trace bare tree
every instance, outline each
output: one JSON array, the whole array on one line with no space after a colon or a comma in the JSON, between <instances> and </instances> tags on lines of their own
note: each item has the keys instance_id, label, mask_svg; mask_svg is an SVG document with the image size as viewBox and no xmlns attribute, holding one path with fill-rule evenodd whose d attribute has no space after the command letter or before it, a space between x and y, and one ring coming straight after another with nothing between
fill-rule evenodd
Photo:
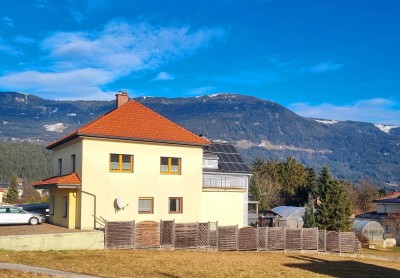
<instances>
[{"instance_id":1,"label":"bare tree","mask_svg":"<svg viewBox=\"0 0 400 278\"><path fill-rule=\"evenodd\" d=\"M387 218L387 222L389 227L389 232L393 234L394 234L395 237L398 237L400 234L400 214L399 212L397 213L389 213Z\"/></svg>"},{"instance_id":2,"label":"bare tree","mask_svg":"<svg viewBox=\"0 0 400 278\"><path fill-rule=\"evenodd\" d=\"M21 197L21 201L24 203L36 203L41 201L41 197L39 193L36 189L34 189L32 185L28 180L24 179L22 183L23 189L23 193Z\"/></svg>"},{"instance_id":3,"label":"bare tree","mask_svg":"<svg viewBox=\"0 0 400 278\"><path fill-rule=\"evenodd\" d=\"M358 207L361 211L365 213L366 212L371 211L376 209L376 206L372 201L378 198L379 198L379 194L375 186L370 180L364 179L360 182L358 189L357 187L358 203Z\"/></svg>"}]
</instances>

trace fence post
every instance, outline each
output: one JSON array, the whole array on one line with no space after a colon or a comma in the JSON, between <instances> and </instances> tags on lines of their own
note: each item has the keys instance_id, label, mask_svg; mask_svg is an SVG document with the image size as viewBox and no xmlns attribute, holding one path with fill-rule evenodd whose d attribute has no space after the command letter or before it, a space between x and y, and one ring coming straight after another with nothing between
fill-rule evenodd
<instances>
[{"instance_id":1,"label":"fence post","mask_svg":"<svg viewBox=\"0 0 400 278\"><path fill-rule=\"evenodd\" d=\"M284 229L284 233L283 231L284 237L284 251L286 251L286 227L282 228Z\"/></svg>"},{"instance_id":2,"label":"fence post","mask_svg":"<svg viewBox=\"0 0 400 278\"><path fill-rule=\"evenodd\" d=\"M160 248L161 250L163 239L163 222L161 218L160 220Z\"/></svg>"},{"instance_id":3,"label":"fence post","mask_svg":"<svg viewBox=\"0 0 400 278\"><path fill-rule=\"evenodd\" d=\"M196 248L197 250L199 248L198 244L199 246L198 242L198 239L199 235L198 237L199 233L199 223L197 220L196 225Z\"/></svg>"},{"instance_id":4,"label":"fence post","mask_svg":"<svg viewBox=\"0 0 400 278\"><path fill-rule=\"evenodd\" d=\"M239 251L239 236L238 223L236 226L236 251Z\"/></svg>"},{"instance_id":5,"label":"fence post","mask_svg":"<svg viewBox=\"0 0 400 278\"><path fill-rule=\"evenodd\" d=\"M208 248L212 247L210 245L210 221L208 221L208 225L207 236L207 244Z\"/></svg>"},{"instance_id":6,"label":"fence post","mask_svg":"<svg viewBox=\"0 0 400 278\"><path fill-rule=\"evenodd\" d=\"M301 228L301 236L300 243L301 245L300 248L301 246L300 250L303 250L303 228Z\"/></svg>"},{"instance_id":7,"label":"fence post","mask_svg":"<svg viewBox=\"0 0 400 278\"><path fill-rule=\"evenodd\" d=\"M324 231L324 252L326 252L327 238L326 228Z\"/></svg>"},{"instance_id":8,"label":"fence post","mask_svg":"<svg viewBox=\"0 0 400 278\"><path fill-rule=\"evenodd\" d=\"M219 247L219 244L218 246L219 242L219 238L218 240L219 236L218 233L219 235L218 228L218 221L216 221L216 247L218 251Z\"/></svg>"},{"instance_id":9,"label":"fence post","mask_svg":"<svg viewBox=\"0 0 400 278\"><path fill-rule=\"evenodd\" d=\"M133 235L132 233L133 241L133 249L135 249L136 243L136 238L135 234L136 230L135 220L133 220Z\"/></svg>"},{"instance_id":10,"label":"fence post","mask_svg":"<svg viewBox=\"0 0 400 278\"><path fill-rule=\"evenodd\" d=\"M172 245L173 243L173 249L175 249L175 219L173 219L172 232L172 242L173 240Z\"/></svg>"},{"instance_id":11,"label":"fence post","mask_svg":"<svg viewBox=\"0 0 400 278\"><path fill-rule=\"evenodd\" d=\"M338 235L339 243L339 253L342 253L341 242L341 233L339 229L339 237Z\"/></svg>"},{"instance_id":12,"label":"fence post","mask_svg":"<svg viewBox=\"0 0 400 278\"><path fill-rule=\"evenodd\" d=\"M269 227L266 227L266 236L265 234L266 238L266 251L268 251L268 231Z\"/></svg>"},{"instance_id":13,"label":"fence post","mask_svg":"<svg viewBox=\"0 0 400 278\"><path fill-rule=\"evenodd\" d=\"M104 237L105 249L108 249L107 239L108 227L107 228L108 224L107 226L107 221L105 221L105 230Z\"/></svg>"}]
</instances>

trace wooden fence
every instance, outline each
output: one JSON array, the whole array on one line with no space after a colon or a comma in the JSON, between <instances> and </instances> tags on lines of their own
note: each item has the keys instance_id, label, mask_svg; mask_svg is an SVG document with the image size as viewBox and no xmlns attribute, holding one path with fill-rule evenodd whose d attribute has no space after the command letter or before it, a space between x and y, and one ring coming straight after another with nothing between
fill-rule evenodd
<instances>
[{"instance_id":1,"label":"wooden fence","mask_svg":"<svg viewBox=\"0 0 400 278\"><path fill-rule=\"evenodd\" d=\"M336 232L320 230L316 228L306 228L288 229L281 227L243 227L239 229L237 225L233 226L218 226L218 222L190 223L175 223L175 221L146 221L135 223L135 221L128 222L106 222L105 227L105 247L108 249L144 249L159 248L182 249L213 249L221 251L252 251L297 250L306 250L324 252L357 253L361 253L361 244L353 232Z\"/></svg>"}]
</instances>

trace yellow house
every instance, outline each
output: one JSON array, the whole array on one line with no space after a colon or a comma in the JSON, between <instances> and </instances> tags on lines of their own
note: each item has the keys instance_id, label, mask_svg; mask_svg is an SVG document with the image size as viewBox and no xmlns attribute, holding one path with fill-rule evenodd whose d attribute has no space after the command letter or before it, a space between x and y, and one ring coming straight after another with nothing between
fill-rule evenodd
<instances>
[{"instance_id":1,"label":"yellow house","mask_svg":"<svg viewBox=\"0 0 400 278\"><path fill-rule=\"evenodd\" d=\"M96 220L100 218L110 221L174 220L178 222L217 221L223 224L247 225L247 192L248 172L234 173L213 170L209 173L203 171L203 166L209 160L205 154L215 147L211 142L190 132L135 101L130 99L126 93L117 93L115 109L51 144L47 148L54 151L53 166L54 177L33 184L36 189L49 189L50 222L55 224L73 229L91 229L100 227ZM246 180L239 187L231 186L235 181L235 175L242 175ZM221 176L225 176L224 182L205 185L213 177L219 181Z\"/></svg>"}]
</instances>

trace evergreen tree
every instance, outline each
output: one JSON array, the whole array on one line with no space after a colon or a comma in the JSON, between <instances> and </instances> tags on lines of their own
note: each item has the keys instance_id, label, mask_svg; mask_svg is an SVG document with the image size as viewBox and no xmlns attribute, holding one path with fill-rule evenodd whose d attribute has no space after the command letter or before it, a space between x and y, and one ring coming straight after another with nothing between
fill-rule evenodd
<instances>
[{"instance_id":1,"label":"evergreen tree","mask_svg":"<svg viewBox=\"0 0 400 278\"><path fill-rule=\"evenodd\" d=\"M317 226L314 214L314 209L315 211L314 204L314 200L312 196L311 194L308 202L305 207L305 213L303 217L304 224L303 227L306 228L313 228L317 227Z\"/></svg>"},{"instance_id":2,"label":"evergreen tree","mask_svg":"<svg viewBox=\"0 0 400 278\"><path fill-rule=\"evenodd\" d=\"M318 183L317 179L317 175L314 169L315 168L309 167L306 168L307 172L307 176L306 181L307 187L311 196L311 197L315 198L317 195Z\"/></svg>"},{"instance_id":3,"label":"evergreen tree","mask_svg":"<svg viewBox=\"0 0 400 278\"><path fill-rule=\"evenodd\" d=\"M16 179L17 179L16 174L12 175L7 192L5 196L5 200L7 203L14 204L18 199L19 198L18 193L18 187Z\"/></svg>"},{"instance_id":4,"label":"evergreen tree","mask_svg":"<svg viewBox=\"0 0 400 278\"><path fill-rule=\"evenodd\" d=\"M324 166L318 181L318 191L320 195L322 204L319 207L316 213L315 218L318 228L335 231L348 231L351 227L351 222L348 220L351 215L351 203L342 184L337 180L331 177L328 167Z\"/></svg>"}]
</instances>

